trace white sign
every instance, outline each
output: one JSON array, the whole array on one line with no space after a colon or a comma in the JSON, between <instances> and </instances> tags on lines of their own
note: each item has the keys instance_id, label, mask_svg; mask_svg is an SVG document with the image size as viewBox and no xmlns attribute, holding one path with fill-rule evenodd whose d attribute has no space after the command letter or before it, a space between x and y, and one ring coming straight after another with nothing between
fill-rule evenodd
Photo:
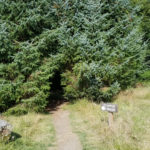
<instances>
[{"instance_id":1,"label":"white sign","mask_svg":"<svg viewBox=\"0 0 150 150\"><path fill-rule=\"evenodd\" d=\"M103 111L107 111L113 113L114 112L118 112L118 108L117 104L105 103L104 102L101 106L101 108Z\"/></svg>"}]
</instances>

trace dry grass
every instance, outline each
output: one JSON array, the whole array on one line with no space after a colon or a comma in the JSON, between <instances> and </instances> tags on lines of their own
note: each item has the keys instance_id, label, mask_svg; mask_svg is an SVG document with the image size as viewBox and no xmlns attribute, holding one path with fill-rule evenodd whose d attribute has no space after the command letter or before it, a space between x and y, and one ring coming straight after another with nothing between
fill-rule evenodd
<instances>
[{"instance_id":1,"label":"dry grass","mask_svg":"<svg viewBox=\"0 0 150 150\"><path fill-rule=\"evenodd\" d=\"M22 116L17 117L13 116L4 117L4 119L8 120L13 126L14 127L13 132L15 138L14 141L12 141L6 144L2 143L0 145L0 150L46 150L50 147L53 147L54 150L55 144L54 146L55 138L55 132L51 121L51 117L50 114L43 114L29 113L29 114Z\"/></svg>"},{"instance_id":2,"label":"dry grass","mask_svg":"<svg viewBox=\"0 0 150 150\"><path fill-rule=\"evenodd\" d=\"M107 112L102 112L99 105L89 101L85 99L80 100L73 104L68 105L67 108L71 111L71 115L72 125L74 129L79 135L84 148L84 150L150 150L150 116L149 118L150 112L150 87L139 87L135 89L130 89L120 93L118 97L117 97L115 101L119 106L119 112L115 116L115 121L112 129L109 128L107 121L108 116Z\"/></svg>"}]
</instances>

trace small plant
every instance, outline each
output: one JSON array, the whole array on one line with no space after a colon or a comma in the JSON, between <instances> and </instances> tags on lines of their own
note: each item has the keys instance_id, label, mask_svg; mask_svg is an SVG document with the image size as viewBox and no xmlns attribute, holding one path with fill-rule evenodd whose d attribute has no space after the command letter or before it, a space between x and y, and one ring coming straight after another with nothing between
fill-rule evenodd
<instances>
[{"instance_id":1,"label":"small plant","mask_svg":"<svg viewBox=\"0 0 150 150\"><path fill-rule=\"evenodd\" d=\"M16 106L11 108L7 110L7 111L3 114L7 116L11 115L18 116L27 114L28 112L27 108L24 108L26 107L22 105L18 105Z\"/></svg>"}]
</instances>

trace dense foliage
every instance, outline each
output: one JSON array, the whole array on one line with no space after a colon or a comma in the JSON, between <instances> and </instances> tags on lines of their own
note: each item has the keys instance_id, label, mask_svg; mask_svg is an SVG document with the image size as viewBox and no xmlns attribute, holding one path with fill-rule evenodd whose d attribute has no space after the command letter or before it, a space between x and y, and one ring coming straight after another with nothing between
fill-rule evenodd
<instances>
[{"instance_id":1,"label":"dense foliage","mask_svg":"<svg viewBox=\"0 0 150 150\"><path fill-rule=\"evenodd\" d=\"M55 84L56 72L60 74L61 78L61 85L63 88L65 98L69 100L75 99L81 97L87 97L90 99L98 101L105 100L109 100L122 89L135 84L143 68L143 62L145 58L146 46L143 41L143 33L139 32L140 30L139 26L142 19L138 16L139 8L132 7L129 0L117 0L113 1L107 0L65 0L36 0L38 1L30 0L0 0L0 110L3 111L16 104L22 104L28 108L32 108L36 111L42 111L46 106L49 101L51 101L50 97L52 84Z\"/></svg>"},{"instance_id":2,"label":"dense foliage","mask_svg":"<svg viewBox=\"0 0 150 150\"><path fill-rule=\"evenodd\" d=\"M140 7L140 10L138 14L140 16L142 16L142 19L140 23L140 28L141 30L144 34L144 41L147 41L148 45L146 57L146 63L148 66L149 68L150 64L150 41L149 43L150 37L150 1L148 0L131 0L131 1L134 7L135 6L136 6Z\"/></svg>"}]
</instances>

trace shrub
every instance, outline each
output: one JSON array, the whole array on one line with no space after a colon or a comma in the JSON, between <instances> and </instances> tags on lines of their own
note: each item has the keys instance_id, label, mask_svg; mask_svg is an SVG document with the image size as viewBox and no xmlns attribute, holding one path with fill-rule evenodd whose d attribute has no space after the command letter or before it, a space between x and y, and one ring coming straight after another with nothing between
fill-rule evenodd
<instances>
[{"instance_id":1,"label":"shrub","mask_svg":"<svg viewBox=\"0 0 150 150\"><path fill-rule=\"evenodd\" d=\"M150 70L149 70L145 71L145 72L141 74L141 79L144 81L150 81Z\"/></svg>"},{"instance_id":2,"label":"shrub","mask_svg":"<svg viewBox=\"0 0 150 150\"><path fill-rule=\"evenodd\" d=\"M9 116L7 115L13 115L18 116L27 114L28 112L27 108L23 105L18 105L16 106L11 108L7 110L4 114L5 115Z\"/></svg>"}]
</instances>

